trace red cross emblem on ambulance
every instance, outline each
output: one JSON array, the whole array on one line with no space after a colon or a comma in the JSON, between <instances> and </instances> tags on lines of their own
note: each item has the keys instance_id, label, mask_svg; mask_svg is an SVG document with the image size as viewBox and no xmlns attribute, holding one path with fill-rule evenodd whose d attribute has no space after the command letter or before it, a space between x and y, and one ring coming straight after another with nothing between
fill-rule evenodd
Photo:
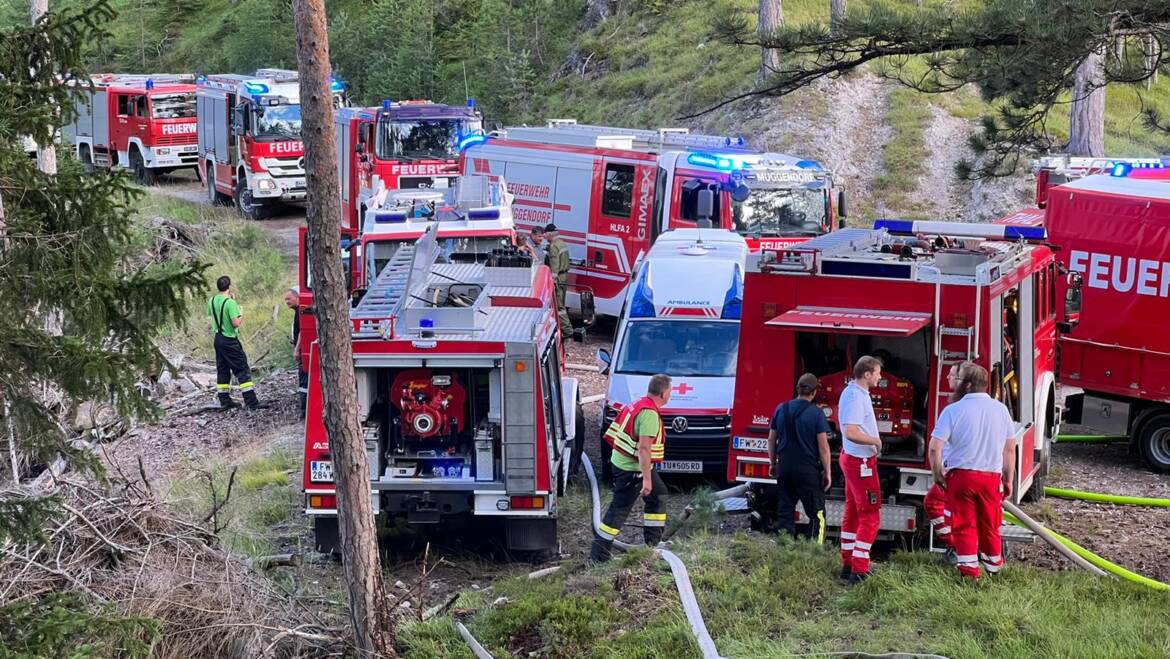
<instances>
[{"instance_id":1,"label":"red cross emblem on ambulance","mask_svg":"<svg viewBox=\"0 0 1170 659\"><path fill-rule=\"evenodd\" d=\"M694 391L694 387L689 386L686 382L678 384L678 386L672 387L672 391L674 391L681 395L685 395L690 392Z\"/></svg>"}]
</instances>

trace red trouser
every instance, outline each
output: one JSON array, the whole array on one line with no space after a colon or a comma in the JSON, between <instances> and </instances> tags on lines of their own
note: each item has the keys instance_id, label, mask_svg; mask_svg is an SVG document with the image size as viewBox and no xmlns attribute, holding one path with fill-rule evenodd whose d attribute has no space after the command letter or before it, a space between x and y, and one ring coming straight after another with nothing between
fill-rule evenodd
<instances>
[{"instance_id":1,"label":"red trouser","mask_svg":"<svg viewBox=\"0 0 1170 659\"><path fill-rule=\"evenodd\" d=\"M935 534L940 543L952 546L952 514L947 505L947 491L943 489L937 484L933 484L926 495L924 502L925 511Z\"/></svg>"},{"instance_id":2,"label":"red trouser","mask_svg":"<svg viewBox=\"0 0 1170 659\"><path fill-rule=\"evenodd\" d=\"M960 572L965 576L976 578L980 577L980 562L990 574L998 573L1004 563L1001 553L1002 496L1001 473L954 469L947 474L947 502L952 514L953 526L952 538Z\"/></svg>"},{"instance_id":3,"label":"red trouser","mask_svg":"<svg viewBox=\"0 0 1170 659\"><path fill-rule=\"evenodd\" d=\"M844 566L859 574L870 572L870 550L879 530L881 501L880 484L877 473L877 457L861 458L851 456L842 452L838 461L846 482L846 506L841 528L841 553Z\"/></svg>"}]
</instances>

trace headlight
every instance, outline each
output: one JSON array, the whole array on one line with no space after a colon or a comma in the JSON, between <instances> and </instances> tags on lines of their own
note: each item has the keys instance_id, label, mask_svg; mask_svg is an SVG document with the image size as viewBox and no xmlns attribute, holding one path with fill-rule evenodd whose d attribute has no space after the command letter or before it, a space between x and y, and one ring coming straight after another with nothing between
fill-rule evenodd
<instances>
[{"instance_id":1,"label":"headlight","mask_svg":"<svg viewBox=\"0 0 1170 659\"><path fill-rule=\"evenodd\" d=\"M266 191L275 190L277 187L275 181L270 179L259 179L257 185L259 190Z\"/></svg>"}]
</instances>

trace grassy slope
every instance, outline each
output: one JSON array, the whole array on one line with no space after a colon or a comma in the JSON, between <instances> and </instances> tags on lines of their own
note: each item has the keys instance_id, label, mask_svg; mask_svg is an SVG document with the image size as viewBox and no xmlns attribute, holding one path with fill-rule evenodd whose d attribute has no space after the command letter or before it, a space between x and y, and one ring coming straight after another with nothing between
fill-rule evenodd
<instances>
[{"instance_id":1,"label":"grassy slope","mask_svg":"<svg viewBox=\"0 0 1170 659\"><path fill-rule=\"evenodd\" d=\"M199 247L200 258L212 265L206 272L206 289L208 298L215 290L215 280L222 274L230 275L246 319L242 329L241 338L254 370L291 366L292 362L291 348L288 344L287 333L291 323L291 313L282 302L284 293L295 278L296 264L285 258L271 243L264 230L256 224L243 221L230 209L209 207L154 193L147 193L139 210L144 217L159 217L200 226L208 235L207 243ZM162 338L171 350L208 362L214 361L213 338L206 309L207 299L199 296L191 301L186 326L171 328Z\"/></svg>"},{"instance_id":2,"label":"grassy slope","mask_svg":"<svg viewBox=\"0 0 1170 659\"><path fill-rule=\"evenodd\" d=\"M850 589L836 582L837 554L811 546L776 545L772 540L743 534L734 536L697 536L676 549L686 562L708 626L721 653L728 657L779 657L831 651L930 652L952 657L1162 657L1170 652L1170 595L1080 573L1054 573L1011 566L1000 579L961 583L952 568L940 568L923 555L895 555L868 584ZM465 596L456 604L470 630L497 656L536 651L538 656L587 657L696 657L698 652L680 608L667 567L644 551L589 571L576 568L536 584L522 577L498 584L490 595L476 592ZM443 618L409 628L402 635L411 657L470 657L454 630L452 620ZM509 598L506 606L492 605L497 597Z\"/></svg>"}]
</instances>

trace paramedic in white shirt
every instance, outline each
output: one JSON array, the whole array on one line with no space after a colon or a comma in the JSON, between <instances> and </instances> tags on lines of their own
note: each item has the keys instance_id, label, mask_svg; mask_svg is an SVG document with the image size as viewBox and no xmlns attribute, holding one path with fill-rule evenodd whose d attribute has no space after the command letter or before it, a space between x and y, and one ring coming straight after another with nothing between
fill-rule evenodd
<instances>
[{"instance_id":1,"label":"paramedic in white shirt","mask_svg":"<svg viewBox=\"0 0 1170 659\"><path fill-rule=\"evenodd\" d=\"M880 382L882 366L880 360L871 356L862 356L856 363L853 370L854 378L842 393L838 405L838 420L842 434L842 450L838 461L846 483L846 507L841 529L842 578L855 583L863 580L870 575L870 551L878 532L880 520L881 496L877 465L877 457L881 450L882 443L869 390Z\"/></svg>"}]
</instances>

